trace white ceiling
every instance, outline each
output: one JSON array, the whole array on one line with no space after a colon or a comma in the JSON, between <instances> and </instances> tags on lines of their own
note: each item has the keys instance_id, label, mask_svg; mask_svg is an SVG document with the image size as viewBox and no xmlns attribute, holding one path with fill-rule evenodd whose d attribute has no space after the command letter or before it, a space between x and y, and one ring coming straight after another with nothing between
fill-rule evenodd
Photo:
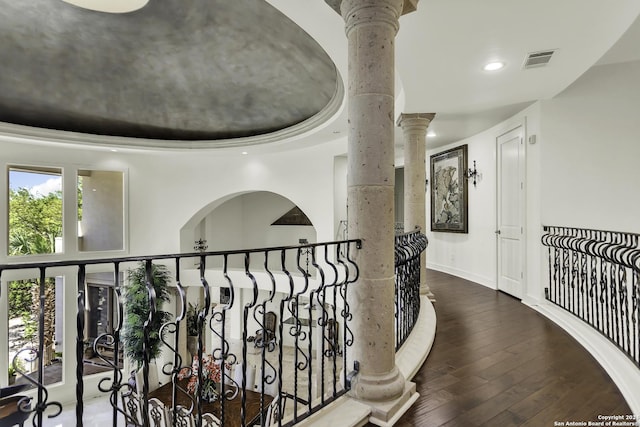
<instances>
[{"instance_id":1,"label":"white ceiling","mask_svg":"<svg viewBox=\"0 0 640 427\"><path fill-rule=\"evenodd\" d=\"M604 65L616 63L636 61L640 59L640 15L622 36L600 59L595 65Z\"/></svg>"},{"instance_id":2,"label":"white ceiling","mask_svg":"<svg viewBox=\"0 0 640 427\"><path fill-rule=\"evenodd\" d=\"M530 1L494 0L420 0L417 11L401 17L396 44L396 74L399 99L395 113L435 112L436 116L430 127L438 136L428 140L428 146L435 147L454 142L487 129L516 113L537 100L551 98L561 92L593 65L640 59L640 23L636 23L620 41L615 44L640 14L640 0L618 0L614 2L597 0L542 0ZM320 43L335 62L342 77L346 77L346 47L343 20L320 2L299 2L287 0L267 0L299 24ZM521 67L528 53L550 49L557 50L547 67L525 70ZM346 128L345 112L316 136L321 139L343 136ZM498 72L485 72L482 67L491 60L506 61L506 67ZM401 142L401 132L396 134L396 143Z\"/></svg>"}]
</instances>

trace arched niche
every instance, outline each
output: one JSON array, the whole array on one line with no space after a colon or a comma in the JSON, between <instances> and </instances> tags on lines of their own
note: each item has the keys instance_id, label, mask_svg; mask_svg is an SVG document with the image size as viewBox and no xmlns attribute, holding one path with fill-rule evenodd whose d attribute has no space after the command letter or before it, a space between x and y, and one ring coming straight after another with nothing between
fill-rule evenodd
<instances>
[{"instance_id":1,"label":"arched niche","mask_svg":"<svg viewBox=\"0 0 640 427\"><path fill-rule=\"evenodd\" d=\"M248 249L279 246L297 246L302 238L311 243L317 242L317 234L314 225L298 225L304 223L288 220L282 221L283 216L296 210L297 205L288 198L276 193L265 191L252 191L228 195L217 200L209 203L197 212L185 225L181 231L181 252L193 252L195 243L199 239L206 240L207 251L222 251L240 249Z\"/></svg>"}]
</instances>

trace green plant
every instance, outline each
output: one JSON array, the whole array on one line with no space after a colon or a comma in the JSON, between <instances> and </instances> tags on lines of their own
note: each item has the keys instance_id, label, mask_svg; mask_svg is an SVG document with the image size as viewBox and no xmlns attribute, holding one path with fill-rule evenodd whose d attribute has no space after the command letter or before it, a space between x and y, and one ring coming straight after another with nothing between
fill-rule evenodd
<instances>
[{"instance_id":1,"label":"green plant","mask_svg":"<svg viewBox=\"0 0 640 427\"><path fill-rule=\"evenodd\" d=\"M21 188L17 190L10 189L9 194L9 255L23 255L55 252L55 238L62 236L62 191L51 192L45 196L34 196L27 188Z\"/></svg>"},{"instance_id":2,"label":"green plant","mask_svg":"<svg viewBox=\"0 0 640 427\"><path fill-rule=\"evenodd\" d=\"M137 363L139 369L142 365L145 356L143 351L144 337L144 324L148 320L150 309L148 292L146 282L146 268L145 263L141 262L138 267L129 271L127 280L124 287L125 318L122 339L126 356ZM171 279L170 273L164 265L152 265L151 270L152 281L156 296L156 309L155 314L151 320L149 332L149 340L147 352L149 359L154 359L161 353L161 342L160 327L171 319L171 314L162 310L163 304L169 301L169 283Z\"/></svg>"},{"instance_id":3,"label":"green plant","mask_svg":"<svg viewBox=\"0 0 640 427\"><path fill-rule=\"evenodd\" d=\"M9 377L11 377L16 376L17 372L17 370L24 372L26 369L24 362L24 360L19 357L15 358L13 363L10 363L8 369L8 373Z\"/></svg>"},{"instance_id":4,"label":"green plant","mask_svg":"<svg viewBox=\"0 0 640 427\"><path fill-rule=\"evenodd\" d=\"M195 305L191 303L188 303L188 308L186 316L187 324L187 336L198 336L198 324L197 326L198 319L198 315L202 308L199 304Z\"/></svg>"},{"instance_id":5,"label":"green plant","mask_svg":"<svg viewBox=\"0 0 640 427\"><path fill-rule=\"evenodd\" d=\"M9 303L9 319L31 315L32 293L32 289L36 284L30 280L20 280L9 282L9 291L8 295Z\"/></svg>"},{"instance_id":6,"label":"green plant","mask_svg":"<svg viewBox=\"0 0 640 427\"><path fill-rule=\"evenodd\" d=\"M24 326L24 330L23 335L24 339L28 341L32 344L35 344L36 338L38 331L38 323L35 318L31 315L23 315L22 318Z\"/></svg>"}]
</instances>

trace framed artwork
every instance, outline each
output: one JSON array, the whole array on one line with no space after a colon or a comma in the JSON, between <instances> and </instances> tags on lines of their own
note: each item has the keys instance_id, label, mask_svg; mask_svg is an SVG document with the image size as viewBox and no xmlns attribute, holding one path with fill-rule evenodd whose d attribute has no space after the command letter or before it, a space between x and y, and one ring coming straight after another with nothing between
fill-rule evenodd
<instances>
[{"instance_id":1,"label":"framed artwork","mask_svg":"<svg viewBox=\"0 0 640 427\"><path fill-rule=\"evenodd\" d=\"M445 232L468 233L468 189L466 174L468 162L467 157L467 144L430 156L431 180L431 230Z\"/></svg>"}]
</instances>

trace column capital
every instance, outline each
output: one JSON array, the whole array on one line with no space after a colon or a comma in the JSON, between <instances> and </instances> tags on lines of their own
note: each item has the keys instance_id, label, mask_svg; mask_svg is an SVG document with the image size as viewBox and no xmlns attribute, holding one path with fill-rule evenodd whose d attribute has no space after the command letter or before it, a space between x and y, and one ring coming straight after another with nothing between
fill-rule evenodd
<instances>
[{"instance_id":1,"label":"column capital","mask_svg":"<svg viewBox=\"0 0 640 427\"><path fill-rule=\"evenodd\" d=\"M341 0L340 5L341 14L345 22L345 28L347 36L356 28L366 26L384 24L389 25L393 30L395 36L399 29L399 17L401 16L404 0Z\"/></svg>"},{"instance_id":2,"label":"column capital","mask_svg":"<svg viewBox=\"0 0 640 427\"><path fill-rule=\"evenodd\" d=\"M427 128L431 122L435 117L436 113L401 113L397 121L397 126L404 128L407 126L412 126L421 125Z\"/></svg>"},{"instance_id":3,"label":"column capital","mask_svg":"<svg viewBox=\"0 0 640 427\"><path fill-rule=\"evenodd\" d=\"M413 12L417 10L417 4L419 0L404 0L403 8L401 15ZM337 13L341 15L341 4L344 0L325 0L325 4L326 3Z\"/></svg>"}]
</instances>

